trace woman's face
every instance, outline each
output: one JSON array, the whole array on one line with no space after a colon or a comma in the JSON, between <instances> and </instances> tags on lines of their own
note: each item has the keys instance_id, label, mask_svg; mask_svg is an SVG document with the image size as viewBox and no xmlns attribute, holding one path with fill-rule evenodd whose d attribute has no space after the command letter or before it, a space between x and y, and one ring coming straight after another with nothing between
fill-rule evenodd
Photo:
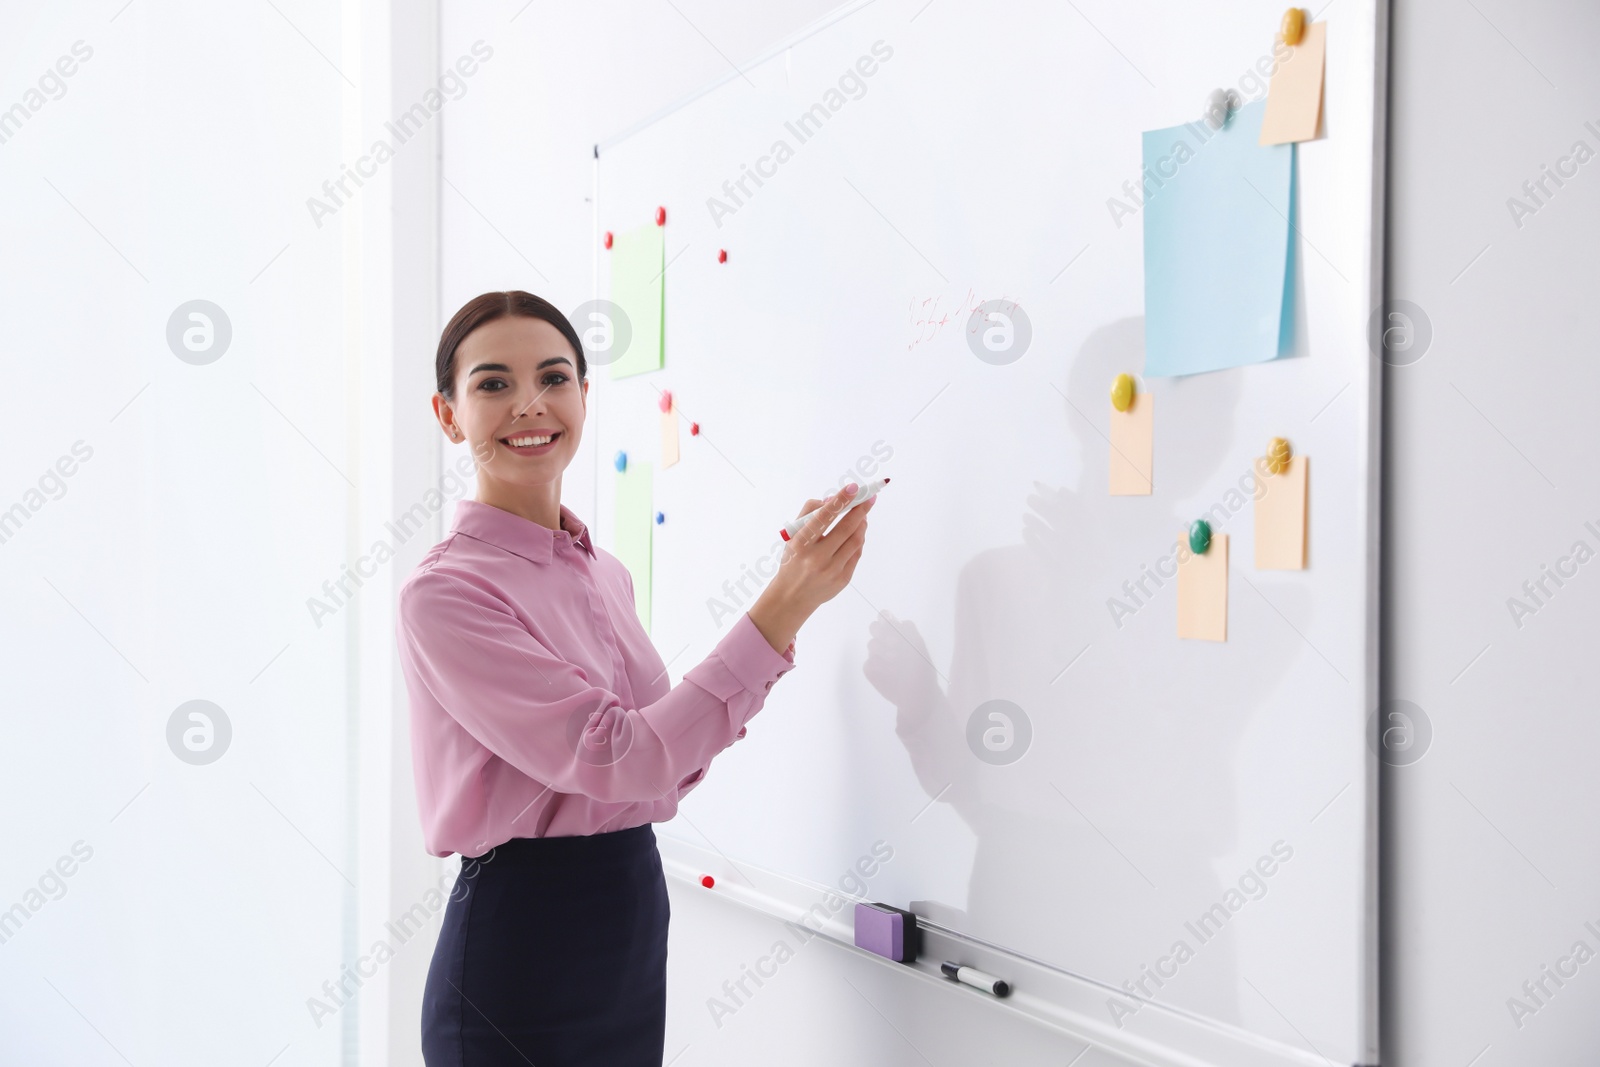
<instances>
[{"instance_id":1,"label":"woman's face","mask_svg":"<svg viewBox=\"0 0 1600 1067\"><path fill-rule=\"evenodd\" d=\"M446 432L469 444L481 472L499 482L526 487L556 482L576 453L586 413L587 381L580 384L573 348L559 330L543 320L515 315L498 318L475 329L457 346L454 401L435 398L435 409Z\"/></svg>"}]
</instances>

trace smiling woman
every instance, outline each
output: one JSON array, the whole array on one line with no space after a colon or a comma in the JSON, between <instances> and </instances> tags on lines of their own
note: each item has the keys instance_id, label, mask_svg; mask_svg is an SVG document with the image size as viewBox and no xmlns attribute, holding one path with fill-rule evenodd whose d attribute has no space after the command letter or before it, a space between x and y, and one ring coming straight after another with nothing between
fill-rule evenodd
<instances>
[{"instance_id":1,"label":"smiling woman","mask_svg":"<svg viewBox=\"0 0 1600 1067\"><path fill-rule=\"evenodd\" d=\"M424 990L422 1036L427 1064L658 1065L664 1049L668 898L651 823L670 819L716 755L740 739L777 679L793 668L795 632L848 583L860 558L873 498L839 518L857 485L799 508L816 513L786 547L776 576L705 659L670 686L665 665L637 618L630 575L561 501L561 479L582 438L589 384L581 344L566 316L542 298L514 290L468 301L445 328L436 357L435 416L450 440L469 442L477 464L477 497L459 502L448 538L429 551L400 590L397 635L410 701L413 762L425 846L432 855L475 858L450 898Z\"/></svg>"},{"instance_id":2,"label":"smiling woman","mask_svg":"<svg viewBox=\"0 0 1600 1067\"><path fill-rule=\"evenodd\" d=\"M436 360L437 381L433 409L451 440L468 442L479 463L480 502L520 515L551 530L560 528L560 476L577 450L585 417L588 386L586 360L577 334L565 316L549 302L523 291L479 295L460 309L443 332Z\"/></svg>"}]
</instances>

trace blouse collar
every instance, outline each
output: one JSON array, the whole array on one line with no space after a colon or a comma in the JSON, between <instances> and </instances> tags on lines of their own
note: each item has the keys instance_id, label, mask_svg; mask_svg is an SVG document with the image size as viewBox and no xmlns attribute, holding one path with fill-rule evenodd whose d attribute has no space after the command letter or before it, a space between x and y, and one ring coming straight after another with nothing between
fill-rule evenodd
<instances>
[{"instance_id":1,"label":"blouse collar","mask_svg":"<svg viewBox=\"0 0 1600 1067\"><path fill-rule=\"evenodd\" d=\"M538 523L491 505L468 498L457 502L450 532L464 534L522 557L534 563L547 564L550 560L557 540L576 542L594 559L595 555L586 526L565 504L560 509L562 530L554 531Z\"/></svg>"}]
</instances>

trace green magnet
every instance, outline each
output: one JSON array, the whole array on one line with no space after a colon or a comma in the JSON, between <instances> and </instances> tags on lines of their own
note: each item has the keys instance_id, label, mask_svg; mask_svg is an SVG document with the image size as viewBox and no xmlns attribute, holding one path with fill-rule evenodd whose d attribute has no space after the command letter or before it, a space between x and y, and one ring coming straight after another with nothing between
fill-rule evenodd
<instances>
[{"instance_id":1,"label":"green magnet","mask_svg":"<svg viewBox=\"0 0 1600 1067\"><path fill-rule=\"evenodd\" d=\"M1211 545L1212 531L1210 525L1206 520L1201 519L1193 522L1190 526L1188 536L1190 550L1196 554L1205 554Z\"/></svg>"}]
</instances>

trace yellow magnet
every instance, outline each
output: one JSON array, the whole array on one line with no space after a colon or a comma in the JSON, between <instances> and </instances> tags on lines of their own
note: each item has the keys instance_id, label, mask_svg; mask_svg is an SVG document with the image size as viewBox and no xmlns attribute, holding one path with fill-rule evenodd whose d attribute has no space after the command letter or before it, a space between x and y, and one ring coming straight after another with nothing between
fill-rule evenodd
<instances>
[{"instance_id":1,"label":"yellow magnet","mask_svg":"<svg viewBox=\"0 0 1600 1067\"><path fill-rule=\"evenodd\" d=\"M1266 457L1268 471L1275 475L1284 473L1289 469L1292 453L1291 445L1285 438L1275 437L1270 442Z\"/></svg>"},{"instance_id":2,"label":"yellow magnet","mask_svg":"<svg viewBox=\"0 0 1600 1067\"><path fill-rule=\"evenodd\" d=\"M1129 410L1132 404L1135 393L1135 381L1131 375L1123 373L1117 375L1113 382L1110 394L1112 405L1118 412L1125 412Z\"/></svg>"},{"instance_id":3,"label":"yellow magnet","mask_svg":"<svg viewBox=\"0 0 1600 1067\"><path fill-rule=\"evenodd\" d=\"M1291 46L1298 45L1303 37L1305 22L1304 11L1299 8L1288 8L1282 18L1280 28L1280 38L1284 44Z\"/></svg>"}]
</instances>

